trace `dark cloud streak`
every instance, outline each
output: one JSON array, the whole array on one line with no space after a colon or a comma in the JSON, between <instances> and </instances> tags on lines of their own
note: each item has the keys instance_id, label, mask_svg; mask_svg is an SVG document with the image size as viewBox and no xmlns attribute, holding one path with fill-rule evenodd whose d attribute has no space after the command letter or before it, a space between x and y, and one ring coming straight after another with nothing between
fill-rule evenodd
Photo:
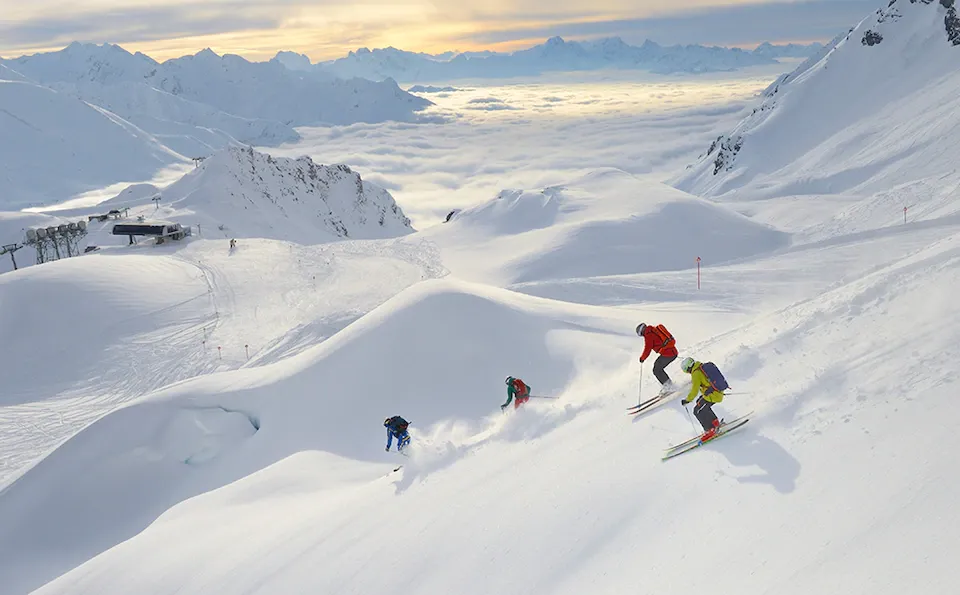
<instances>
[{"instance_id":1,"label":"dark cloud streak","mask_svg":"<svg viewBox=\"0 0 960 595\"><path fill-rule=\"evenodd\" d=\"M199 6L170 6L136 7L77 15L45 16L18 22L0 22L0 37L7 48L22 48L63 45L72 41L121 43L165 40L172 38L277 28L282 22L284 9L296 3L283 1L280 5L258 6L239 0L233 3Z\"/></svg>"}]
</instances>

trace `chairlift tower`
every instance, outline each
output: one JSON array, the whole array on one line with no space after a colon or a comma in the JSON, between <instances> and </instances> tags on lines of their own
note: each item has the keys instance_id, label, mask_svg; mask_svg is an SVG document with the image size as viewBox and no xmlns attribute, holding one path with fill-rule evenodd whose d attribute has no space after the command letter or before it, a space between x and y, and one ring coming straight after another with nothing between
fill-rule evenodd
<instances>
[{"instance_id":1,"label":"chairlift tower","mask_svg":"<svg viewBox=\"0 0 960 595\"><path fill-rule=\"evenodd\" d=\"M11 258L14 270L18 270L17 264L15 258L15 252L24 246L17 244L8 244L0 247L0 255L3 255L9 253Z\"/></svg>"},{"instance_id":2,"label":"chairlift tower","mask_svg":"<svg viewBox=\"0 0 960 595\"><path fill-rule=\"evenodd\" d=\"M87 222L83 220L77 222L44 228L31 228L26 230L26 240L23 245L34 247L37 255L37 265L67 257L81 255L80 240L87 235Z\"/></svg>"}]
</instances>

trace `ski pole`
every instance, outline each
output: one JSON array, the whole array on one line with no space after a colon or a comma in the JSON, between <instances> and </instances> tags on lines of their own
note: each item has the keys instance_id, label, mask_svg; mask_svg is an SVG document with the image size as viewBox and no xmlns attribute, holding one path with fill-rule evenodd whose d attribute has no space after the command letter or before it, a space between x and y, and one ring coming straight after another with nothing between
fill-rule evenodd
<instances>
[{"instance_id":1,"label":"ski pole","mask_svg":"<svg viewBox=\"0 0 960 595\"><path fill-rule=\"evenodd\" d=\"M552 396L534 395L530 395L530 398L547 399L557 399L560 397Z\"/></svg>"},{"instance_id":2,"label":"ski pole","mask_svg":"<svg viewBox=\"0 0 960 595\"><path fill-rule=\"evenodd\" d=\"M638 405L642 404L642 386L643 370L644 362L641 361L639 381L638 396Z\"/></svg>"},{"instance_id":3,"label":"ski pole","mask_svg":"<svg viewBox=\"0 0 960 595\"><path fill-rule=\"evenodd\" d=\"M684 405L684 408L687 414L687 416L695 433L699 433L695 423L694 422L693 417L689 410L687 405Z\"/></svg>"}]
</instances>

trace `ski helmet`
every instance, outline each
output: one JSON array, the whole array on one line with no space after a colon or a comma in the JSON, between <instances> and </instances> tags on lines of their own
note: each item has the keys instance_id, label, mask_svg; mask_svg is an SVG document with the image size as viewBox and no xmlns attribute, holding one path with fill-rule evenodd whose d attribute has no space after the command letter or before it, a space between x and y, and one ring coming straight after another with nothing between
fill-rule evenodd
<instances>
[{"instance_id":1,"label":"ski helmet","mask_svg":"<svg viewBox=\"0 0 960 595\"><path fill-rule=\"evenodd\" d=\"M384 426L388 426L392 418L389 417L384 420Z\"/></svg>"},{"instance_id":2,"label":"ski helmet","mask_svg":"<svg viewBox=\"0 0 960 595\"><path fill-rule=\"evenodd\" d=\"M506 386L507 385L510 385L511 383L514 379L512 376L508 376L505 381Z\"/></svg>"},{"instance_id":3,"label":"ski helmet","mask_svg":"<svg viewBox=\"0 0 960 595\"><path fill-rule=\"evenodd\" d=\"M694 359L690 357L686 357L681 364L681 369L686 373L690 373L695 363Z\"/></svg>"},{"instance_id":4,"label":"ski helmet","mask_svg":"<svg viewBox=\"0 0 960 595\"><path fill-rule=\"evenodd\" d=\"M642 336L645 329L646 329L647 325L644 323L640 323L636 328L636 333L638 336Z\"/></svg>"}]
</instances>

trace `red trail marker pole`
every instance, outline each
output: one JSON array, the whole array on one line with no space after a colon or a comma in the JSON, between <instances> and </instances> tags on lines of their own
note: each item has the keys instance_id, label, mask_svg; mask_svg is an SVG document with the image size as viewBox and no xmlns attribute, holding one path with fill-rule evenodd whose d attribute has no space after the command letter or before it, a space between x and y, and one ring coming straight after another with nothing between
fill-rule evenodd
<instances>
[{"instance_id":1,"label":"red trail marker pole","mask_svg":"<svg viewBox=\"0 0 960 595\"><path fill-rule=\"evenodd\" d=\"M697 283L698 291L701 287L701 271L700 273L701 264L700 266L701 261L701 257L698 256L696 259L697 265Z\"/></svg>"}]
</instances>

